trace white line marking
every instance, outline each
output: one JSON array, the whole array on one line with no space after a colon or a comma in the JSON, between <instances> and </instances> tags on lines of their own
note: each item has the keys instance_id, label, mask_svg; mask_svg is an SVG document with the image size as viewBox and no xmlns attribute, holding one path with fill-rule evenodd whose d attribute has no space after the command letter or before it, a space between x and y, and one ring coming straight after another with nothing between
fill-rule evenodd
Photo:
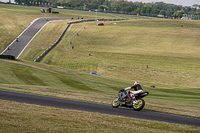
<instances>
[{"instance_id":1,"label":"white line marking","mask_svg":"<svg viewBox=\"0 0 200 133\"><path fill-rule=\"evenodd\" d=\"M47 26L45 25L47 24L52 21L53 20L47 22L46 24L44 24L43 26L32 38L26 45L24 48L16 58L18 59L19 57L26 48L35 37L43 28L45 26Z\"/></svg>"},{"instance_id":2,"label":"white line marking","mask_svg":"<svg viewBox=\"0 0 200 133\"><path fill-rule=\"evenodd\" d=\"M17 38L19 38L31 25L39 19L41 18L36 18L38 19L34 19L36 20L28 26ZM15 38L12 43L7 47L10 47L16 40ZM1 53L2 55L7 49L7 48Z\"/></svg>"}]
</instances>

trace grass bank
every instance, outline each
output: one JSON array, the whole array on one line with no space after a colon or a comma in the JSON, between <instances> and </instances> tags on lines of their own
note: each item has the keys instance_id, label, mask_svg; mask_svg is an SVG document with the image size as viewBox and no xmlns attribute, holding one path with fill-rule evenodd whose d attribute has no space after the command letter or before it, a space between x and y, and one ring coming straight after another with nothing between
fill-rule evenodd
<instances>
[{"instance_id":1,"label":"grass bank","mask_svg":"<svg viewBox=\"0 0 200 133\"><path fill-rule=\"evenodd\" d=\"M145 120L115 116L108 115L104 114L87 112L72 110L52 108L50 107L43 107L39 106L13 102L0 100L0 104L1 108L0 107L1 118L0 125L2 133L32 132L32 133L39 132L85 132L96 132L115 133L135 131L142 132L140 133L159 132L165 133L172 132L195 132L195 133L199 132L200 128L198 127L189 126L176 124L172 124L164 122L160 122Z\"/></svg>"},{"instance_id":2,"label":"grass bank","mask_svg":"<svg viewBox=\"0 0 200 133\"><path fill-rule=\"evenodd\" d=\"M163 20L137 20L121 21L116 24L110 24L114 22L105 22L105 26L101 27L96 26L97 22L74 24L68 30L58 46L51 51L41 62L48 64L67 68L87 72L94 71L110 78L125 80L129 81L138 80L145 83L172 86L187 87L187 81L190 80L190 87L194 88L198 88L200 84L200 73L199 69L200 67L199 63L200 59L199 50L199 46L200 42L198 38L200 34L198 26L199 22L193 21ZM42 42L41 38L48 37L52 30L47 30L54 25L58 25L58 22L53 22L43 30L42 30L40 35L36 37L32 43L27 47L27 51L23 53L21 59L32 61L38 57L28 51L40 53L38 51L42 52L41 47L49 46L48 41L44 40ZM86 29L83 29L79 36L76 36L77 32L82 28L86 26ZM59 22L60 24L65 25L66 22ZM185 27L178 27L183 23ZM88 57L88 53L92 53L92 56ZM61 33L56 31L56 35ZM35 43L40 41L42 43ZM73 50L70 48L74 46ZM148 70L146 67L148 64ZM70 44L71 40L72 44ZM73 41L72 40L75 37Z\"/></svg>"},{"instance_id":3,"label":"grass bank","mask_svg":"<svg viewBox=\"0 0 200 133\"><path fill-rule=\"evenodd\" d=\"M14 91L43 95L84 101L97 103L110 105L113 98L117 96L119 90L132 84L132 83L125 80L121 80L108 78L104 76L98 76L83 72L67 69L60 67L38 63L23 61L12 61L0 60L1 71L0 82L1 86L0 89ZM200 118L199 112L200 106L200 96L199 98L200 90L197 88L187 88L157 85L156 88L151 88L151 84L141 83L145 91L149 91L150 95L144 98L146 102L145 108L143 109L150 110L179 115L194 117Z\"/></svg>"}]
</instances>

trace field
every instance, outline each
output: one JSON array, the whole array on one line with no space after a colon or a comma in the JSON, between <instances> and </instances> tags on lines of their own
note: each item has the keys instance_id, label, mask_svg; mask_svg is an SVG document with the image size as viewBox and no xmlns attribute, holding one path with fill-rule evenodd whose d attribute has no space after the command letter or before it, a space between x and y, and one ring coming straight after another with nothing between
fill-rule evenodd
<instances>
[{"instance_id":1,"label":"field","mask_svg":"<svg viewBox=\"0 0 200 133\"><path fill-rule=\"evenodd\" d=\"M96 22L75 24L71 26L61 41L41 62L37 63L33 62L42 52L55 42L66 26L69 21L54 21L45 26L41 32L37 35L17 61L0 60L0 89L64 98L72 99L105 104L110 104L111 100L115 97L120 89L132 85L134 80L138 80L146 91L150 92L149 96L145 98L146 103L145 110L155 111L193 117L200 118L200 92L199 87L200 83L199 74L200 63L199 49L200 42L199 38L200 32L199 21L166 20L160 19L147 20L139 19L132 19L132 20L113 22L105 22L105 26L97 27ZM135 126L131 127L127 131L145 128L142 132L146 132L150 129L153 132L198 132L200 128L175 124L168 124L160 122L149 121L132 119L85 112L66 110L35 106L35 108L30 105L8 102L1 100L2 109L0 111L5 114L1 123L0 127L8 127L13 133L19 127L18 132L21 132L20 128L25 128L27 124L26 120L21 126L16 120L22 121L24 119L29 120L42 114L46 115L33 120L31 124L39 131L43 132L55 130L62 132L66 122L71 123L70 127L75 127L70 130L66 126L66 130L73 132L81 131L86 132L93 130L96 132L104 132L99 128L95 128L89 126L91 120L95 119L94 123L105 129L106 132L121 132L120 127L126 126L119 123L117 127L113 125L112 121L129 121L131 125L138 125L138 121L143 122L142 127ZM43 14L38 12L39 8L31 7L27 13L28 7L19 8L18 6L7 6L6 8L2 8L0 17L6 19L0 23L1 33L1 51L17 36L24 30L30 21L38 17L50 17L52 14ZM82 13L77 11L68 11L61 10L58 17L70 17ZM33 125L34 123L42 120L50 123L46 129L44 124ZM88 125L83 125L83 129L79 128L72 124L81 123L85 120ZM15 24L6 14L15 16L16 18L21 17L21 19L17 19ZM94 13L82 12L89 19L94 17ZM108 18L126 18L125 16L111 15ZM77 115L74 120L70 119L67 113ZM91 70L101 74L101 76L90 75ZM57 125L51 123L52 120L59 121L64 121ZM22 15L16 15L20 12L26 16L32 15L24 20ZM75 36L85 25L86 29L82 30L79 36ZM83 114L91 116L89 119L77 114ZM24 114L22 118L18 117L17 114ZM156 87L154 88L150 87L153 83ZM52 124L55 128L48 127ZM68 44L72 40L72 45ZM92 56L88 56L89 51ZM150 68L145 68L147 64ZM105 14L98 17L102 18ZM7 20L10 24L6 25ZM75 47L72 51L71 46ZM5 6L0 4L1 8ZM13 117L9 117L11 113ZM17 32L10 31L11 29Z\"/></svg>"}]
</instances>

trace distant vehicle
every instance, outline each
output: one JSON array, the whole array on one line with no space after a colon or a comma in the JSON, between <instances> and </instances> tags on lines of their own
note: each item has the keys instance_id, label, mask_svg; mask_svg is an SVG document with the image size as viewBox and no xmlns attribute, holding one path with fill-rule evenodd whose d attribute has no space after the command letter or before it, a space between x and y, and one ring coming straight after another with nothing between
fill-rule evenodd
<instances>
[{"instance_id":1,"label":"distant vehicle","mask_svg":"<svg viewBox=\"0 0 200 133\"><path fill-rule=\"evenodd\" d=\"M188 19L185 17L180 18L183 20L184 20Z\"/></svg>"},{"instance_id":2,"label":"distant vehicle","mask_svg":"<svg viewBox=\"0 0 200 133\"><path fill-rule=\"evenodd\" d=\"M57 8L61 9L65 8L62 6L57 6Z\"/></svg>"},{"instance_id":3,"label":"distant vehicle","mask_svg":"<svg viewBox=\"0 0 200 133\"><path fill-rule=\"evenodd\" d=\"M95 24L98 26L104 26L104 23L97 23L99 24Z\"/></svg>"},{"instance_id":4,"label":"distant vehicle","mask_svg":"<svg viewBox=\"0 0 200 133\"><path fill-rule=\"evenodd\" d=\"M41 9L41 12L44 13L45 13L45 9Z\"/></svg>"},{"instance_id":5,"label":"distant vehicle","mask_svg":"<svg viewBox=\"0 0 200 133\"><path fill-rule=\"evenodd\" d=\"M165 16L163 15L157 15L158 18L163 18Z\"/></svg>"}]
</instances>

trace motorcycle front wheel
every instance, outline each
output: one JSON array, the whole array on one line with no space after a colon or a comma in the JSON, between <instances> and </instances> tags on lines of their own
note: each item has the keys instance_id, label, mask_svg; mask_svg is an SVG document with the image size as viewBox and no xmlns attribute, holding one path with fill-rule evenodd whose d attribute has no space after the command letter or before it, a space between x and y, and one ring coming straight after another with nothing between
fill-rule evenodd
<instances>
[{"instance_id":1,"label":"motorcycle front wheel","mask_svg":"<svg viewBox=\"0 0 200 133\"><path fill-rule=\"evenodd\" d=\"M111 103L113 108L115 108L119 107L120 103L120 99L117 97L113 99L112 103Z\"/></svg>"},{"instance_id":2,"label":"motorcycle front wheel","mask_svg":"<svg viewBox=\"0 0 200 133\"><path fill-rule=\"evenodd\" d=\"M143 109L145 105L145 101L142 99L138 99L136 104L133 105L133 109L137 111L139 111Z\"/></svg>"}]
</instances>

